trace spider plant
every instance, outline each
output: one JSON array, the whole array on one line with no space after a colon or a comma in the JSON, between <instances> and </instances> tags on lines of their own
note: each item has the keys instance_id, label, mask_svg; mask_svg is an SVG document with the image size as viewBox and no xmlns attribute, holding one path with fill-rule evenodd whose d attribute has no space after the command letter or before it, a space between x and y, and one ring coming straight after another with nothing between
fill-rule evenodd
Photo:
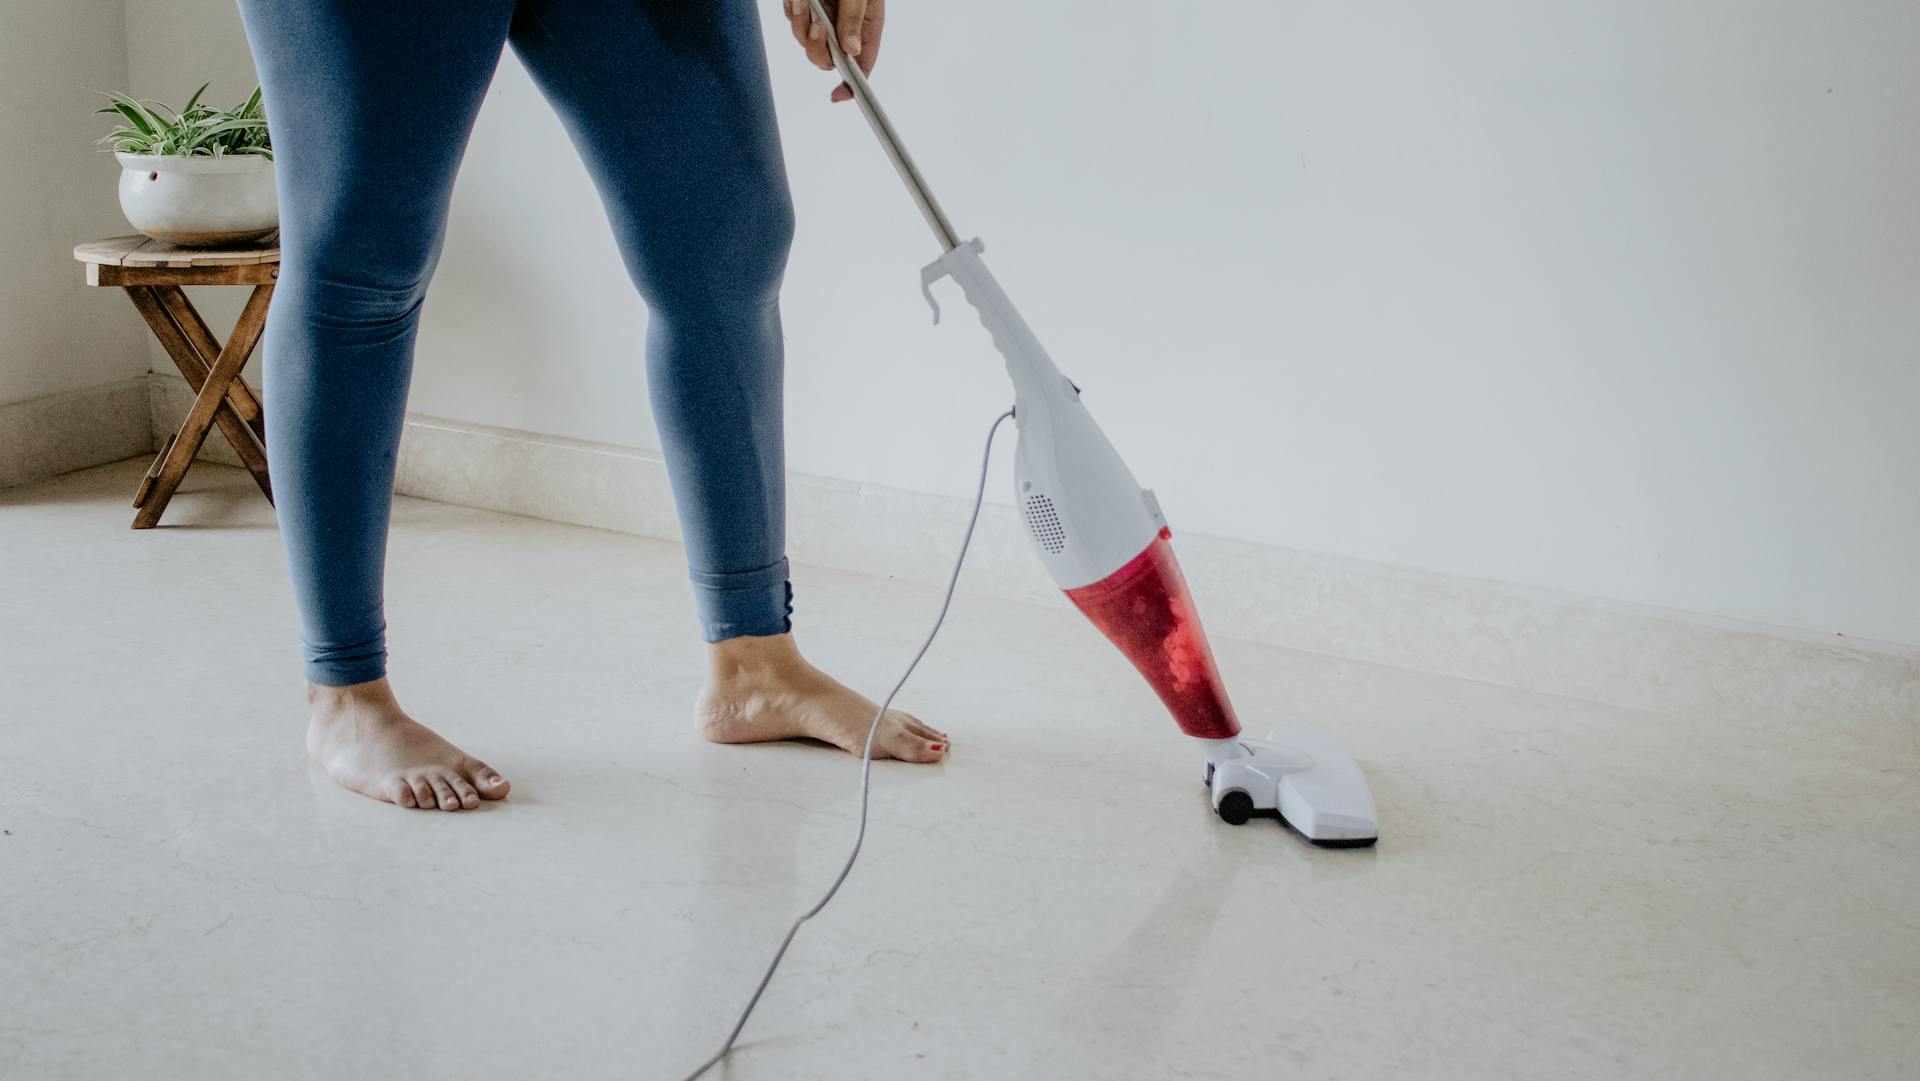
<instances>
[{"instance_id":1,"label":"spider plant","mask_svg":"<svg viewBox=\"0 0 1920 1081\"><path fill-rule=\"evenodd\" d=\"M219 110L200 102L208 84L203 84L179 111L158 102L137 100L119 92L103 92L111 103L97 112L117 114L128 123L100 140L117 152L141 155L188 156L258 155L272 161L273 156L260 90L257 86L245 101L232 109Z\"/></svg>"}]
</instances>

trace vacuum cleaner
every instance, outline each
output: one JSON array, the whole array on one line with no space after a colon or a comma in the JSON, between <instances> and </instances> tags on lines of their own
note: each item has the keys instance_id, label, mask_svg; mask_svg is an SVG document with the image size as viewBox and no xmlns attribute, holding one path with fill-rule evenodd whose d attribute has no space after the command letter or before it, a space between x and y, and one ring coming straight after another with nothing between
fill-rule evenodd
<instances>
[{"instance_id":1,"label":"vacuum cleaner","mask_svg":"<svg viewBox=\"0 0 1920 1081\"><path fill-rule=\"evenodd\" d=\"M958 284L1004 358L1015 392L1014 408L994 421L986 448L1009 415L1016 423L1015 500L1042 564L1069 599L1125 655L1155 690L1181 730L1201 743L1210 804L1223 821L1239 826L1258 814L1278 818L1314 844L1329 847L1371 846L1378 838L1371 792L1358 766L1329 735L1309 729L1276 729L1263 740L1244 738L1171 544L1171 532L1152 492L1141 487L1081 401L1081 389L1060 371L981 259L985 246L977 239L961 242L876 100L863 74L841 51L836 32L825 36L835 65L941 245L941 256L921 272L921 288L939 321L933 284L949 277ZM818 901L793 921L725 1040L683 1080L695 1081L728 1057L803 924L823 911L844 884L860 854L869 820L873 742L885 713L933 642L946 616L978 518L988 471L984 454L972 512L935 624L872 717L861 758L860 803L854 842L836 877ZM810 0L815 21L834 27L819 0Z\"/></svg>"},{"instance_id":2,"label":"vacuum cleaner","mask_svg":"<svg viewBox=\"0 0 1920 1081\"><path fill-rule=\"evenodd\" d=\"M1182 731L1202 743L1205 781L1212 807L1225 822L1239 825L1258 815L1278 818L1309 841L1326 847L1364 847L1378 838L1373 800L1363 772L1330 736L1311 729L1276 729L1263 740L1244 738L1171 543L1172 534L1153 492L1142 488L1081 400L1081 388L1060 371L982 259L986 247L978 238L961 242L861 73L829 32L826 40L835 65L943 250L921 273L921 287L938 323L940 310L932 285L946 278L957 283L1003 357L1015 391L1015 501L1042 565L1072 603L1121 651L1152 686ZM818 0L812 0L815 19L832 27Z\"/></svg>"}]
</instances>

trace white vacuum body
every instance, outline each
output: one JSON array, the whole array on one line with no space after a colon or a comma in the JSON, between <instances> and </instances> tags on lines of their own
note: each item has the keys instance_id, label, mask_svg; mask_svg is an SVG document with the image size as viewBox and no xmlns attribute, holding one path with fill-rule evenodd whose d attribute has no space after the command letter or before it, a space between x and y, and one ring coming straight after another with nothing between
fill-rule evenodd
<instances>
[{"instance_id":1,"label":"white vacuum body","mask_svg":"<svg viewBox=\"0 0 1920 1081\"><path fill-rule=\"evenodd\" d=\"M944 276L958 283L1004 358L1015 392L1014 422L1020 435L1015 460L1016 500L1042 563L1062 590L1073 590L1105 579L1144 551L1167 525L1151 492L1143 490L1080 400L1080 389L1058 369L981 259L985 244L976 238L951 250L922 271L922 287L938 321L939 307L930 286Z\"/></svg>"},{"instance_id":2,"label":"white vacuum body","mask_svg":"<svg viewBox=\"0 0 1920 1081\"><path fill-rule=\"evenodd\" d=\"M827 43L836 67L940 244L942 255L921 272L922 289L938 322L940 309L931 286L944 277L956 281L1002 355L1014 388L1016 429L1015 498L1041 563L1070 600L1120 649L1153 687L1183 732L1207 743L1206 773L1215 808L1229 822L1268 812L1277 814L1310 840L1327 845L1368 845L1377 835L1370 792L1358 766L1326 735L1305 730L1278 730L1267 740L1244 739L1171 544L1171 533L1153 493L1142 488L1081 401L1080 389L1059 370L983 261L984 244L960 240L860 72L829 33ZM817 0L811 0L816 18L831 24Z\"/></svg>"},{"instance_id":3,"label":"white vacuum body","mask_svg":"<svg viewBox=\"0 0 1920 1081\"><path fill-rule=\"evenodd\" d=\"M955 278L1004 358L1015 392L1014 418L1019 437L1015 463L1015 497L1040 561L1067 596L1129 659L1154 688L1184 733L1202 739L1223 739L1241 731L1170 542L1171 534L1152 492L1142 489L1082 402L1079 388L1060 372L981 259L985 246L977 239L951 249L922 271L922 287L938 321L939 307L930 286L943 277Z\"/></svg>"}]
</instances>

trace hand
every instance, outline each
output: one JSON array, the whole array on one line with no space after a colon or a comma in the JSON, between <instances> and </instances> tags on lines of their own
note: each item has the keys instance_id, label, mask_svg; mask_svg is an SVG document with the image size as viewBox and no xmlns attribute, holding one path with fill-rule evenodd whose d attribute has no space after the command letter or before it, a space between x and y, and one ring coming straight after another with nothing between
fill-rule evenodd
<instances>
[{"instance_id":1,"label":"hand","mask_svg":"<svg viewBox=\"0 0 1920 1081\"><path fill-rule=\"evenodd\" d=\"M836 24L837 28L819 24L813 17L810 0L783 0L795 39L802 45L811 61L822 70L834 70L826 35L835 31L842 50L859 68L862 74L871 74L878 56L885 18L886 0L822 0L823 8ZM851 100L853 95L849 87L843 82L832 92L830 100L837 102Z\"/></svg>"}]
</instances>

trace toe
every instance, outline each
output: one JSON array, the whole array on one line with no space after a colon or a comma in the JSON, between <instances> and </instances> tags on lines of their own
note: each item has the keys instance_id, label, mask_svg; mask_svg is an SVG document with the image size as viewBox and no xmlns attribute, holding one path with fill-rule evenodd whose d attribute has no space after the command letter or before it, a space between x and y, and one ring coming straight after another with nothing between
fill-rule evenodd
<instances>
[{"instance_id":1,"label":"toe","mask_svg":"<svg viewBox=\"0 0 1920 1081\"><path fill-rule=\"evenodd\" d=\"M903 728L912 733L921 737L929 742L942 743L946 742L946 735L922 722L917 718L907 714L900 714Z\"/></svg>"},{"instance_id":2,"label":"toe","mask_svg":"<svg viewBox=\"0 0 1920 1081\"><path fill-rule=\"evenodd\" d=\"M495 800L505 798L511 787L510 783L496 771L487 765L476 760L470 760L465 772L482 799Z\"/></svg>"},{"instance_id":3,"label":"toe","mask_svg":"<svg viewBox=\"0 0 1920 1081\"><path fill-rule=\"evenodd\" d=\"M416 808L429 810L437 809L438 801L430 782L424 777L416 777L407 779L414 796Z\"/></svg>"},{"instance_id":4,"label":"toe","mask_svg":"<svg viewBox=\"0 0 1920 1081\"><path fill-rule=\"evenodd\" d=\"M944 741L930 740L903 727L894 730L886 741L888 757L910 762L927 763L940 761L944 754Z\"/></svg>"},{"instance_id":5,"label":"toe","mask_svg":"<svg viewBox=\"0 0 1920 1081\"><path fill-rule=\"evenodd\" d=\"M482 800L473 784L466 777L456 774L448 777L448 782L458 799L461 807L469 810L477 808Z\"/></svg>"},{"instance_id":6,"label":"toe","mask_svg":"<svg viewBox=\"0 0 1920 1081\"><path fill-rule=\"evenodd\" d=\"M396 778L388 783L386 790L388 801L405 808L412 808L416 806L416 802L412 789L406 781Z\"/></svg>"},{"instance_id":7,"label":"toe","mask_svg":"<svg viewBox=\"0 0 1920 1081\"><path fill-rule=\"evenodd\" d=\"M928 724L915 715L896 710L892 712L898 715L905 726L933 742L948 743L948 734Z\"/></svg>"},{"instance_id":8,"label":"toe","mask_svg":"<svg viewBox=\"0 0 1920 1081\"><path fill-rule=\"evenodd\" d=\"M430 779L439 804L439 809L449 812L456 812L462 809L462 803L445 776L436 776Z\"/></svg>"}]
</instances>

